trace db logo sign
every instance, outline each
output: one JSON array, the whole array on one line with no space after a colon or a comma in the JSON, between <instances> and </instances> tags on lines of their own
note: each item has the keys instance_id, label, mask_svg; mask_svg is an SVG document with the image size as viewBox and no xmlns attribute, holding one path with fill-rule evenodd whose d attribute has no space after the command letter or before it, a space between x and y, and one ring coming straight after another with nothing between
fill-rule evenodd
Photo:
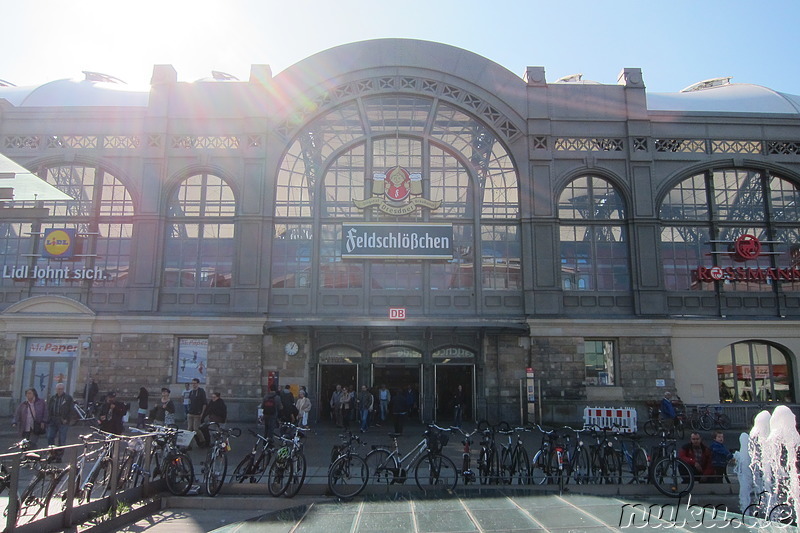
<instances>
[{"instance_id":1,"label":"db logo sign","mask_svg":"<svg viewBox=\"0 0 800 533\"><path fill-rule=\"evenodd\" d=\"M404 320L406 317L406 308L389 308L389 320Z\"/></svg>"}]
</instances>

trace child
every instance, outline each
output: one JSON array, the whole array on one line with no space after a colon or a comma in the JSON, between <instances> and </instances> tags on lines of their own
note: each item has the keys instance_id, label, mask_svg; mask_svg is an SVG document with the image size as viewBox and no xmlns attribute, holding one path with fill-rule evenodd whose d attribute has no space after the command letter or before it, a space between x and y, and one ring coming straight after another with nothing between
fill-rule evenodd
<instances>
[{"instance_id":1,"label":"child","mask_svg":"<svg viewBox=\"0 0 800 533\"><path fill-rule=\"evenodd\" d=\"M712 478L712 482L722 482L726 469L728 463L733 459L733 455L724 445L724 434L720 431L715 431L713 439L711 443L712 459L712 466L714 470L714 475Z\"/></svg>"}]
</instances>

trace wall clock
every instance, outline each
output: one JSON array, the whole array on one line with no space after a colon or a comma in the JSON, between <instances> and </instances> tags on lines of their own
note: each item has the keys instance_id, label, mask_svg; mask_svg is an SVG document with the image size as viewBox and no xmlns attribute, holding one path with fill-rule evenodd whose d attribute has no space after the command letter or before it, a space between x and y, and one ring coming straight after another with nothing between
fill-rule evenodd
<instances>
[{"instance_id":1,"label":"wall clock","mask_svg":"<svg viewBox=\"0 0 800 533\"><path fill-rule=\"evenodd\" d=\"M289 356L293 356L297 354L299 351L299 346L296 342L292 341L285 344L284 349L285 353Z\"/></svg>"}]
</instances>

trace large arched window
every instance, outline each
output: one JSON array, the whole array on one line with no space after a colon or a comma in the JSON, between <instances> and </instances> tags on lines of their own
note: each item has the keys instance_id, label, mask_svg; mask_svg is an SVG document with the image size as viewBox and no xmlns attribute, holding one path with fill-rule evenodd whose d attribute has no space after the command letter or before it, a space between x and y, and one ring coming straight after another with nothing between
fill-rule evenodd
<instances>
[{"instance_id":1,"label":"large arched window","mask_svg":"<svg viewBox=\"0 0 800 533\"><path fill-rule=\"evenodd\" d=\"M794 399L793 388L793 372L790 358L775 346L763 342L749 341L730 345L719 352L717 367L720 401L725 402L747 402L751 401L764 402L772 401L792 403Z\"/></svg>"},{"instance_id":2,"label":"large arched window","mask_svg":"<svg viewBox=\"0 0 800 533\"><path fill-rule=\"evenodd\" d=\"M563 290L621 291L630 289L630 271L628 241L625 223L625 208L622 196L607 179L596 176L581 176L571 181L559 196L558 209L560 228L560 258Z\"/></svg>"},{"instance_id":3,"label":"large arched window","mask_svg":"<svg viewBox=\"0 0 800 533\"><path fill-rule=\"evenodd\" d=\"M518 175L504 146L488 126L469 113L429 97L402 95L368 96L340 106L305 125L290 146L281 163L277 178L272 263L272 288L310 288L316 278L319 290L367 288L371 291L398 290L473 290L479 282L487 289L521 289ZM354 222L397 224L406 223L445 223L453 227L453 259L342 259L342 224ZM393 190L393 174L396 170L411 181ZM481 266L482 276L475 273L476 249ZM391 199L390 190L406 195L400 200ZM316 239L319 243L318 251L313 248Z\"/></svg>"},{"instance_id":4,"label":"large arched window","mask_svg":"<svg viewBox=\"0 0 800 533\"><path fill-rule=\"evenodd\" d=\"M665 197L659 210L662 222L661 251L665 285L668 290L713 290L715 281L711 278L698 276L698 267L708 270L717 267L721 291L775 291L775 280L759 277L762 273L768 274L772 268L786 269L797 268L800 263L800 190L795 183L764 170L726 168L706 171L681 181ZM757 238L759 251L745 258L735 252L736 243L743 235ZM780 280L779 284L783 291L800 291L800 280Z\"/></svg>"},{"instance_id":5,"label":"large arched window","mask_svg":"<svg viewBox=\"0 0 800 533\"><path fill-rule=\"evenodd\" d=\"M36 286L71 285L90 282L97 287L125 287L128 281L134 209L131 197L124 185L108 171L98 166L72 164L41 167L37 172L42 179L71 196L73 200L42 202L43 207L48 208L49 216L45 221L37 219L3 221L0 225L0 245L6 266L28 266L28 277L3 278L0 282L3 286L33 282ZM43 236L50 229L73 230L76 241L73 255L65 259L43 257L44 244ZM69 272L70 275L33 278L30 274L34 267ZM89 281L71 274L86 271L102 273ZM25 202L22 207L33 207L33 203Z\"/></svg>"},{"instance_id":6,"label":"large arched window","mask_svg":"<svg viewBox=\"0 0 800 533\"><path fill-rule=\"evenodd\" d=\"M231 188L220 177L202 172L183 180L170 197L168 205L168 221L164 260L163 287L230 287L232 282L234 250L234 217L236 213L235 197Z\"/></svg>"}]
</instances>

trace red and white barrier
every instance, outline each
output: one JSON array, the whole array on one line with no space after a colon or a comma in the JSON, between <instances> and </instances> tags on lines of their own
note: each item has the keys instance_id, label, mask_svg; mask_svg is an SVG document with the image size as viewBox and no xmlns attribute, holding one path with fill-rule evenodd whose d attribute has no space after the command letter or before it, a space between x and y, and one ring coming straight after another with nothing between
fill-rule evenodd
<instances>
[{"instance_id":1,"label":"red and white barrier","mask_svg":"<svg viewBox=\"0 0 800 533\"><path fill-rule=\"evenodd\" d=\"M584 410L584 426L598 426L604 428L614 428L619 425L619 433L635 433L637 429L638 418L636 409L624 407L620 408L596 407L586 407Z\"/></svg>"}]
</instances>

